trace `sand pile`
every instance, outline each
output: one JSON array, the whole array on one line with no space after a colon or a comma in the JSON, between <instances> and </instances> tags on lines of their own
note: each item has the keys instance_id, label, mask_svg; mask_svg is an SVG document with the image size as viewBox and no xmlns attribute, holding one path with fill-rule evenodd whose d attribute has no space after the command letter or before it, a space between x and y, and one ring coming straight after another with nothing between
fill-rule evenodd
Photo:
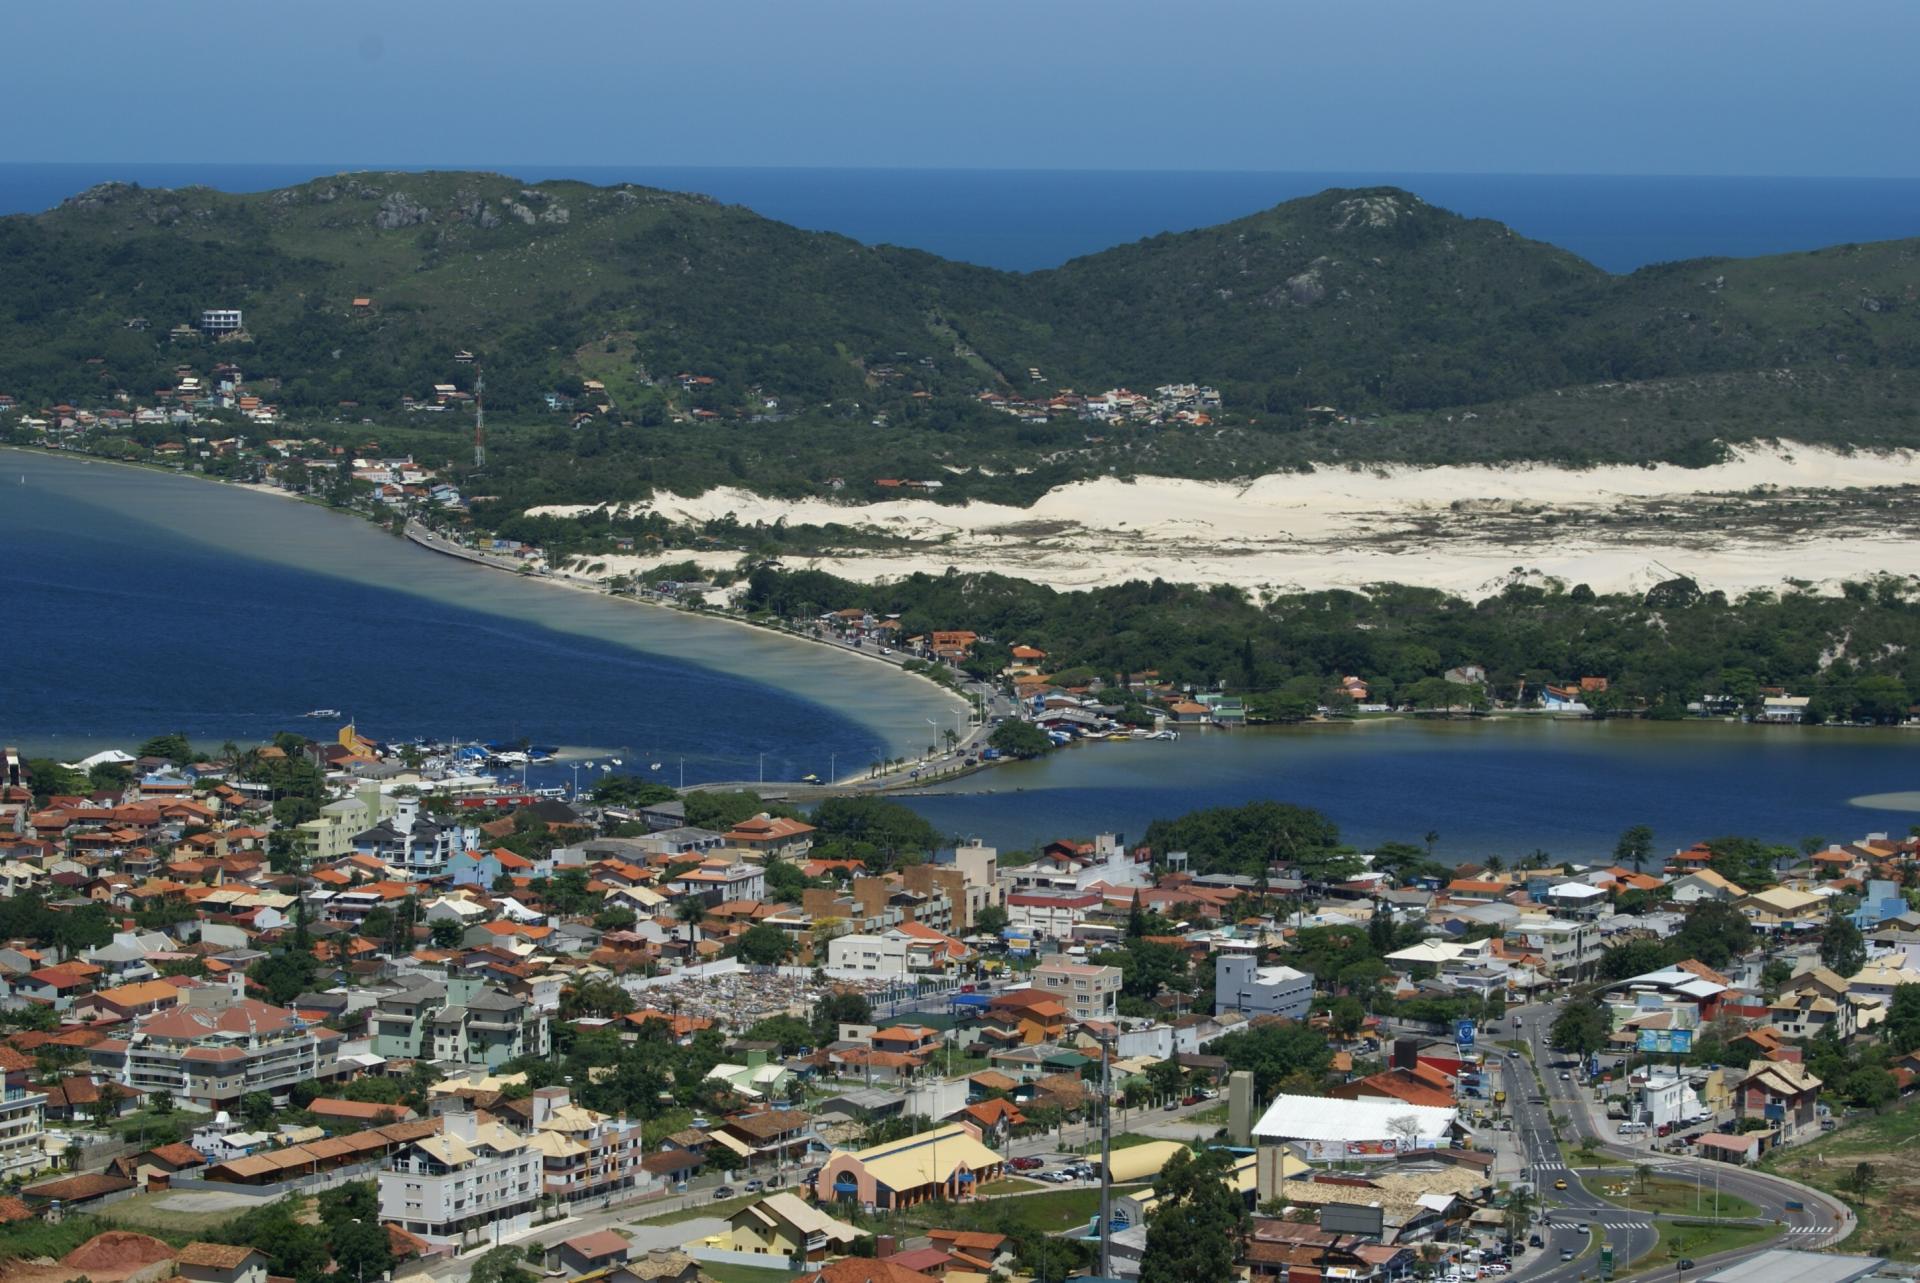
<instances>
[{"instance_id":1,"label":"sand pile","mask_svg":"<svg viewBox=\"0 0 1920 1283\"><path fill-rule=\"evenodd\" d=\"M918 541L920 546L866 549L787 563L868 582L957 567L1002 573L1071 591L1139 578L1238 585L1249 590L1294 591L1394 581L1480 596L1524 573L1607 591L1637 591L1680 573L1730 593L1778 585L1789 577L1827 585L1884 572L1920 575L1920 542L1909 539L1909 508L1920 485L1920 452L1844 452L1781 442L1744 446L1711 468L1612 466L1581 470L1532 464L1503 467L1331 467L1233 482L1204 482L1162 477L1087 480L1053 489L1026 509L987 503L948 505L913 499L864 504L780 500L724 488L691 498L663 494L641 505L677 521L697 522L732 513L742 521L855 524ZM637 573L690 555L677 551L652 557L606 556L604 575ZM605 509L557 504L530 512L573 516ZM735 553L695 557L706 567L738 560ZM1812 506L1795 497L1828 496Z\"/></svg>"},{"instance_id":2,"label":"sand pile","mask_svg":"<svg viewBox=\"0 0 1920 1283\"><path fill-rule=\"evenodd\" d=\"M171 1245L150 1236L126 1231L107 1231L88 1240L62 1259L62 1265L92 1272L123 1274L133 1272L146 1266L173 1259L176 1254Z\"/></svg>"}]
</instances>

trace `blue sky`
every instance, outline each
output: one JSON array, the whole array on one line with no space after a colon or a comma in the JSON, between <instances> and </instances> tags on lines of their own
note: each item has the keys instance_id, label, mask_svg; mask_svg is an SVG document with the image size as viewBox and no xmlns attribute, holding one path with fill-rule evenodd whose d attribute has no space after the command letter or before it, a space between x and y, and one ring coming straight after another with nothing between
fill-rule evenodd
<instances>
[{"instance_id":1,"label":"blue sky","mask_svg":"<svg viewBox=\"0 0 1920 1283\"><path fill-rule=\"evenodd\" d=\"M1741 0L1329 0L1166 0L699 0L166 0L21 1L0 12L9 109L0 116L0 160L515 164L650 164L1862 175L1920 175L1911 54L1920 47L1920 6L1909 0Z\"/></svg>"}]
</instances>

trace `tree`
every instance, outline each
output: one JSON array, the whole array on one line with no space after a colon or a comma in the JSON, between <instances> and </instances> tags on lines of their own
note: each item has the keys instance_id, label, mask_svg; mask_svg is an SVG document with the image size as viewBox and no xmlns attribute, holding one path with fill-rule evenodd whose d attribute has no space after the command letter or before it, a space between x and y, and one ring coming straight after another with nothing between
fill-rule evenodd
<instances>
[{"instance_id":1,"label":"tree","mask_svg":"<svg viewBox=\"0 0 1920 1283\"><path fill-rule=\"evenodd\" d=\"M676 919L687 927L687 939L690 946L698 940L698 929L708 916L709 910L704 900L696 895L688 895L675 903L674 912Z\"/></svg>"},{"instance_id":2,"label":"tree","mask_svg":"<svg viewBox=\"0 0 1920 1283\"><path fill-rule=\"evenodd\" d=\"M813 1045L820 1046L837 1039L840 1024L867 1024L872 1018L871 1006L866 996L856 991L838 991L822 996L816 1005L813 1023L814 1038Z\"/></svg>"},{"instance_id":3,"label":"tree","mask_svg":"<svg viewBox=\"0 0 1920 1283\"><path fill-rule=\"evenodd\" d=\"M1889 1040L1895 1053L1902 1054L1920 1049L1920 985L1902 984L1895 988L1890 1001L1886 1023Z\"/></svg>"},{"instance_id":4,"label":"tree","mask_svg":"<svg viewBox=\"0 0 1920 1283\"><path fill-rule=\"evenodd\" d=\"M1635 873L1641 872L1646 860L1652 855L1653 830L1644 824L1631 826L1622 833L1615 848L1614 857L1617 863L1631 867Z\"/></svg>"},{"instance_id":5,"label":"tree","mask_svg":"<svg viewBox=\"0 0 1920 1283\"><path fill-rule=\"evenodd\" d=\"M1549 1039L1552 1049L1576 1053L1583 1061L1605 1047L1612 1030L1610 1013L1595 999L1568 1001L1550 1028Z\"/></svg>"},{"instance_id":6,"label":"tree","mask_svg":"<svg viewBox=\"0 0 1920 1283\"><path fill-rule=\"evenodd\" d=\"M380 1221L377 1188L372 1180L361 1180L320 1192L317 1203L321 1221L327 1230L328 1247L338 1267L338 1277L370 1280L381 1278L390 1272L394 1263L387 1234Z\"/></svg>"},{"instance_id":7,"label":"tree","mask_svg":"<svg viewBox=\"0 0 1920 1283\"><path fill-rule=\"evenodd\" d=\"M1015 719L1002 722L989 736L988 745L1003 754L1020 759L1031 759L1041 756L1053 747L1053 742L1042 730L1028 722Z\"/></svg>"},{"instance_id":8,"label":"tree","mask_svg":"<svg viewBox=\"0 0 1920 1283\"><path fill-rule=\"evenodd\" d=\"M1836 906L1830 914L1820 948L1820 957L1825 964L1841 977L1851 977L1861 970L1866 960L1866 947L1862 933L1849 916Z\"/></svg>"},{"instance_id":9,"label":"tree","mask_svg":"<svg viewBox=\"0 0 1920 1283\"><path fill-rule=\"evenodd\" d=\"M488 1251L475 1262L469 1274L469 1283L537 1283L537 1276L525 1268L521 1251L511 1246L501 1246Z\"/></svg>"},{"instance_id":10,"label":"tree","mask_svg":"<svg viewBox=\"0 0 1920 1283\"><path fill-rule=\"evenodd\" d=\"M792 951L792 943L787 934L776 927L763 923L752 926L743 933L739 941L738 954L741 960L753 965L773 966L784 962Z\"/></svg>"},{"instance_id":11,"label":"tree","mask_svg":"<svg viewBox=\"0 0 1920 1283\"><path fill-rule=\"evenodd\" d=\"M1878 1182L1877 1171L1871 1163L1860 1161L1843 1180L1844 1185L1853 1193L1863 1198L1869 1195Z\"/></svg>"},{"instance_id":12,"label":"tree","mask_svg":"<svg viewBox=\"0 0 1920 1283\"><path fill-rule=\"evenodd\" d=\"M1507 1202L1504 1212L1504 1226L1509 1248L1515 1239L1525 1235L1531 1222L1534 1200L1526 1187L1511 1187L1507 1193Z\"/></svg>"},{"instance_id":13,"label":"tree","mask_svg":"<svg viewBox=\"0 0 1920 1283\"><path fill-rule=\"evenodd\" d=\"M165 1117L171 1115L174 1111L176 1102L172 1092L165 1089L159 1089L149 1094L147 1098L148 1107L152 1113L159 1117Z\"/></svg>"},{"instance_id":14,"label":"tree","mask_svg":"<svg viewBox=\"0 0 1920 1283\"><path fill-rule=\"evenodd\" d=\"M257 1131L264 1131L271 1125L275 1112L274 1106L271 1096L262 1090L245 1094L239 1101L239 1113L250 1129Z\"/></svg>"},{"instance_id":15,"label":"tree","mask_svg":"<svg viewBox=\"0 0 1920 1283\"><path fill-rule=\"evenodd\" d=\"M1155 1061L1147 1070L1148 1083L1155 1096L1163 1099L1172 1098L1180 1092L1184 1084L1185 1072L1174 1058L1170 1057Z\"/></svg>"},{"instance_id":16,"label":"tree","mask_svg":"<svg viewBox=\"0 0 1920 1283\"><path fill-rule=\"evenodd\" d=\"M1298 1083L1316 1083L1331 1063L1332 1052L1324 1036L1302 1024L1275 1024L1235 1031L1206 1045L1205 1052L1226 1058L1230 1069L1252 1071L1255 1075L1256 1094L1264 1099L1280 1093L1282 1081L1292 1080Z\"/></svg>"},{"instance_id":17,"label":"tree","mask_svg":"<svg viewBox=\"0 0 1920 1283\"><path fill-rule=\"evenodd\" d=\"M1330 1009L1330 1022L1333 1030L1343 1038L1349 1038L1359 1030L1365 1021L1366 1013L1364 1005L1357 999L1349 995L1335 999Z\"/></svg>"},{"instance_id":18,"label":"tree","mask_svg":"<svg viewBox=\"0 0 1920 1283\"><path fill-rule=\"evenodd\" d=\"M248 978L263 986L269 1003L282 1006L290 1004L299 994L312 988L317 968L316 961L310 953L290 948L284 948L254 963L248 970Z\"/></svg>"},{"instance_id":19,"label":"tree","mask_svg":"<svg viewBox=\"0 0 1920 1283\"><path fill-rule=\"evenodd\" d=\"M998 936L1009 926L1009 916L1006 909L999 905L991 904L982 908L976 916L974 930L980 934Z\"/></svg>"},{"instance_id":20,"label":"tree","mask_svg":"<svg viewBox=\"0 0 1920 1283\"><path fill-rule=\"evenodd\" d=\"M746 1036L750 1041L777 1042L784 1055L795 1055L801 1048L813 1045L814 1036L812 1027L805 1021L790 1015L780 1015L763 1018L747 1030Z\"/></svg>"},{"instance_id":21,"label":"tree","mask_svg":"<svg viewBox=\"0 0 1920 1283\"><path fill-rule=\"evenodd\" d=\"M1247 1214L1237 1191L1226 1180L1233 1158L1223 1150L1208 1149L1195 1156L1185 1149L1174 1154L1154 1182L1157 1204L1148 1222L1146 1244L1141 1260L1140 1283L1184 1283L1231 1278L1247 1225Z\"/></svg>"},{"instance_id":22,"label":"tree","mask_svg":"<svg viewBox=\"0 0 1920 1283\"><path fill-rule=\"evenodd\" d=\"M453 919L437 919L430 924L430 942L436 949L457 949L463 944L465 928L461 922Z\"/></svg>"}]
</instances>

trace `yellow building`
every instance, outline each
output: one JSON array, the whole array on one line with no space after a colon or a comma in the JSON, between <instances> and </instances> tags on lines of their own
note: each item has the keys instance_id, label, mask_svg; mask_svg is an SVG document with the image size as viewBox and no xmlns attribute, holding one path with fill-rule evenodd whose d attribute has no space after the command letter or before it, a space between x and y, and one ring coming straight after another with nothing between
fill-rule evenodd
<instances>
[{"instance_id":1,"label":"yellow building","mask_svg":"<svg viewBox=\"0 0 1920 1283\"><path fill-rule=\"evenodd\" d=\"M862 1231L832 1217L793 1194L780 1191L734 1212L728 1219L728 1232L710 1237L705 1244L712 1248L753 1255L766 1255L785 1264L798 1256L815 1263L831 1256L844 1254Z\"/></svg>"}]
</instances>

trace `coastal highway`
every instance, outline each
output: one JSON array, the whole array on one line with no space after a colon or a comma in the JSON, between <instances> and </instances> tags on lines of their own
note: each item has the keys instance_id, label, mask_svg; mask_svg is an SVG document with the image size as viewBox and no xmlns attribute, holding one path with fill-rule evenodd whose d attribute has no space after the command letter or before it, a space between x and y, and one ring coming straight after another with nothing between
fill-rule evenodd
<instances>
[{"instance_id":1,"label":"coastal highway","mask_svg":"<svg viewBox=\"0 0 1920 1283\"><path fill-rule=\"evenodd\" d=\"M1513 1010L1516 1034L1532 1050L1533 1062L1507 1048L1489 1048L1503 1062L1515 1127L1540 1208L1552 1216L1552 1236L1538 1258L1516 1273L1533 1283L1567 1283L1598 1274L1597 1246L1582 1257L1588 1239L1571 1226L1583 1220L1612 1244L1616 1272L1656 1246L1656 1223L1667 1217L1632 1211L1595 1194L1576 1171L1568 1168L1554 1140L1551 1117L1556 1112L1563 1118L1570 1138L1592 1137L1599 1152L1616 1165L1646 1165L1667 1178L1686 1180L1701 1176L1717 1179L1719 1190L1751 1202L1760 1212L1756 1223L1783 1225L1783 1233L1756 1245L1696 1259L1694 1276L1773 1247L1816 1248L1838 1242L1853 1230L1853 1213L1832 1196L1774 1176L1688 1156L1649 1153L1616 1143L1603 1119L1596 1119L1571 1061L1548 1049L1547 1036L1556 1009L1543 1004ZM1680 1273L1665 1262L1635 1277L1651 1283L1675 1283ZM1572 1262L1559 1261L1560 1250L1571 1247L1577 1255ZM1559 1059L1567 1060L1568 1080L1561 1080ZM1559 1179L1568 1182L1566 1191L1553 1189ZM1789 1201L1802 1203L1798 1210L1786 1207Z\"/></svg>"}]
</instances>

